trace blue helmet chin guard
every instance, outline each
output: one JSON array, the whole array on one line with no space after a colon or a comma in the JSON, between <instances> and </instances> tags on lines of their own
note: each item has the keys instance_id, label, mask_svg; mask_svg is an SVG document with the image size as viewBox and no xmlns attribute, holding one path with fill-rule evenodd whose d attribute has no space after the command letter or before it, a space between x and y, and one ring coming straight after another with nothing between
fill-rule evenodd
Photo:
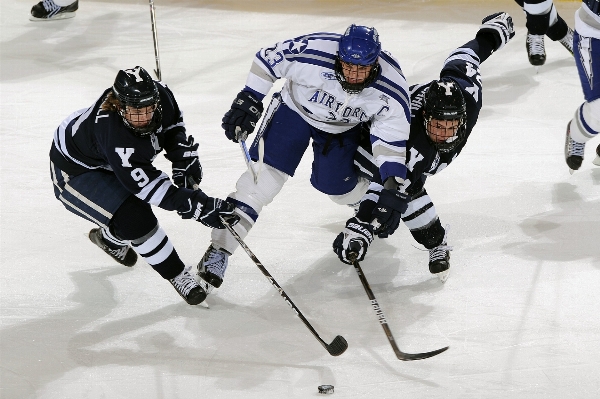
<instances>
[{"instance_id":1,"label":"blue helmet chin guard","mask_svg":"<svg viewBox=\"0 0 600 399\"><path fill-rule=\"evenodd\" d=\"M346 92L353 94L359 93L365 88L375 81L379 73L379 69L378 58L381 52L381 44L379 41L379 36L375 28L351 24L340 38L338 54L336 58L335 66L336 78ZM344 76L341 62L357 65L366 66L373 66L367 78L362 83L351 83L347 82Z\"/></svg>"}]
</instances>

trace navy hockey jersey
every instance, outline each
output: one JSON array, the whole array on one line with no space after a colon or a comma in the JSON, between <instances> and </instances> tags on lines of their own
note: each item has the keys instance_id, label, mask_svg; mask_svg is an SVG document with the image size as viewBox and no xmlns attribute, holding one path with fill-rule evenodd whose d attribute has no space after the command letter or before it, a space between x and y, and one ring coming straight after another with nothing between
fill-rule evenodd
<instances>
[{"instance_id":1,"label":"navy hockey jersey","mask_svg":"<svg viewBox=\"0 0 600 399\"><path fill-rule=\"evenodd\" d=\"M477 51L478 43L474 40L453 51L445 61L444 66L440 74L440 78L449 78L456 82L461 89L466 102L467 117L466 128L466 137L458 146L448 153L439 153L429 140L425 129L423 113L425 95L431 82L410 86L411 104L411 123L410 134L407 146L407 179L404 185L405 191L412 196L421 191L427 177L438 173L450 164L460 153L465 145L470 134L477 121L482 104L482 86L479 68L481 62Z\"/></svg>"},{"instance_id":2,"label":"navy hockey jersey","mask_svg":"<svg viewBox=\"0 0 600 399\"><path fill-rule=\"evenodd\" d=\"M168 153L174 150L187 139L182 114L172 93L168 87L160 82L155 82L158 88L162 110L162 122L156 132L142 137L134 135L123 123L120 115L116 112L104 111L101 107L112 88L107 89L92 106L75 112L66 118L55 131L54 138L50 153L50 158L54 165L69 175L73 176L93 170L105 170L114 173L123 186L133 194L144 201L167 210L183 210L189 207L188 200L193 194L192 190L175 186L166 174L153 166L152 162L163 149Z\"/></svg>"}]
</instances>

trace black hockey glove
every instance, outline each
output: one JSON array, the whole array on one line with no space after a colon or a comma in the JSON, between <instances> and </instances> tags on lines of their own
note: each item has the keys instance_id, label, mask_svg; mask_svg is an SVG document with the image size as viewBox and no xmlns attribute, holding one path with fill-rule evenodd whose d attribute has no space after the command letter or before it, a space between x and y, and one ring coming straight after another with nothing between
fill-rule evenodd
<instances>
[{"instance_id":1,"label":"black hockey glove","mask_svg":"<svg viewBox=\"0 0 600 399\"><path fill-rule=\"evenodd\" d=\"M378 202L373 211L372 214L379 224L376 228L374 232L380 238L385 238L393 234L398 227L402 216L407 210L409 199L406 193L401 192L395 189L384 189L380 192Z\"/></svg>"},{"instance_id":2,"label":"black hockey glove","mask_svg":"<svg viewBox=\"0 0 600 399\"><path fill-rule=\"evenodd\" d=\"M222 216L232 227L239 222L239 216L234 213L235 207L234 205L218 198L209 197L200 190L196 190L192 196L188 201L188 206L183 210L177 212L184 219L192 219L200 222L208 227L219 229L225 229L225 227L218 216Z\"/></svg>"},{"instance_id":3,"label":"black hockey glove","mask_svg":"<svg viewBox=\"0 0 600 399\"><path fill-rule=\"evenodd\" d=\"M233 102L230 110L226 113L222 119L222 126L228 139L236 143L240 140L246 140L247 136L254 131L257 122L261 117L263 110L263 106L262 102L253 97L252 94L246 91L241 91Z\"/></svg>"},{"instance_id":4,"label":"black hockey glove","mask_svg":"<svg viewBox=\"0 0 600 399\"><path fill-rule=\"evenodd\" d=\"M368 247L373 241L373 227L368 223L364 222L354 216L346 222L346 227L336 238L333 243L333 249L341 261L347 264L354 264L350 258L351 253L355 256L355 260L362 261L366 254Z\"/></svg>"},{"instance_id":5,"label":"black hockey glove","mask_svg":"<svg viewBox=\"0 0 600 399\"><path fill-rule=\"evenodd\" d=\"M179 143L177 148L164 155L164 156L172 162L172 178L175 185L182 187L193 189L194 184L199 185L203 177L202 168L199 162L197 148L198 150L198 144L194 144L194 140L192 136L189 136L187 142Z\"/></svg>"},{"instance_id":6,"label":"black hockey glove","mask_svg":"<svg viewBox=\"0 0 600 399\"><path fill-rule=\"evenodd\" d=\"M482 24L477 35L481 33L491 33L495 40L495 51L499 50L515 36L514 26L513 24L512 17L508 14L504 12L499 12L486 17L482 20Z\"/></svg>"}]
</instances>

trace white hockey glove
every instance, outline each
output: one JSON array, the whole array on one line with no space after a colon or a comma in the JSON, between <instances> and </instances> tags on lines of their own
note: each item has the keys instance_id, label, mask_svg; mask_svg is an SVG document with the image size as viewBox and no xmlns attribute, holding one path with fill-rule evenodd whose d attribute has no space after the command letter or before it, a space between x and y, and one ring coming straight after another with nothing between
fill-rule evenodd
<instances>
[{"instance_id":1,"label":"white hockey glove","mask_svg":"<svg viewBox=\"0 0 600 399\"><path fill-rule=\"evenodd\" d=\"M364 222L354 216L346 222L346 227L336 238L333 243L333 249L341 261L347 264L354 264L350 257L351 253L355 256L355 260L362 261L366 254L368 247L373 241L373 227L368 223Z\"/></svg>"},{"instance_id":2,"label":"white hockey glove","mask_svg":"<svg viewBox=\"0 0 600 399\"><path fill-rule=\"evenodd\" d=\"M496 45L495 51L499 50L515 36L514 26L513 24L512 17L508 14L504 12L499 12L486 17L482 20L482 24L478 32L479 33L492 33L495 39Z\"/></svg>"}]
</instances>

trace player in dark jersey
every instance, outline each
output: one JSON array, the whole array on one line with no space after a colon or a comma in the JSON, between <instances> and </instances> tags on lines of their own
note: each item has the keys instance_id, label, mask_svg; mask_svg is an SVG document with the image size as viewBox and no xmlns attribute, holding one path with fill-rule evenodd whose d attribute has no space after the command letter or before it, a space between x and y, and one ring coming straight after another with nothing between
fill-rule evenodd
<instances>
[{"instance_id":1,"label":"player in dark jersey","mask_svg":"<svg viewBox=\"0 0 600 399\"><path fill-rule=\"evenodd\" d=\"M202 171L193 137L187 136L181 112L171 90L161 82L154 81L143 67L137 67L119 71L112 87L108 88L91 107L74 112L56 129L50 153L50 166L55 195L69 211L98 225L88 233L90 240L118 262L126 266L134 266L138 253L164 278L168 280L187 303L194 305L202 302L207 295L187 270L152 211L151 204L177 213L184 219L193 219L213 228L224 228L218 216L223 216L235 224L239 218L233 215L234 206L219 199L209 197L196 187L202 179ZM153 166L152 162L163 149L172 164L174 185L166 174Z\"/></svg>"},{"instance_id":2,"label":"player in dark jersey","mask_svg":"<svg viewBox=\"0 0 600 399\"><path fill-rule=\"evenodd\" d=\"M416 241L429 250L429 270L444 282L449 272L449 253L451 249L447 244L447 230L442 226L433 204L425 188L426 177L439 173L460 154L477 121L482 104L481 95L482 87L479 67L491 54L504 46L515 35L512 19L507 13L496 13L485 18L475 38L450 53L440 73L440 79L428 83L411 86L411 123L409 139L407 143L407 178L402 185L391 178L382 183L367 145L356 153L355 162L365 177L370 177L371 183L355 216L347 221L345 230L337 236L333 244L334 251L343 262L352 263L351 254L362 260L375 235L384 238L392 234L398 226L401 218L409 229Z\"/></svg>"}]
</instances>

